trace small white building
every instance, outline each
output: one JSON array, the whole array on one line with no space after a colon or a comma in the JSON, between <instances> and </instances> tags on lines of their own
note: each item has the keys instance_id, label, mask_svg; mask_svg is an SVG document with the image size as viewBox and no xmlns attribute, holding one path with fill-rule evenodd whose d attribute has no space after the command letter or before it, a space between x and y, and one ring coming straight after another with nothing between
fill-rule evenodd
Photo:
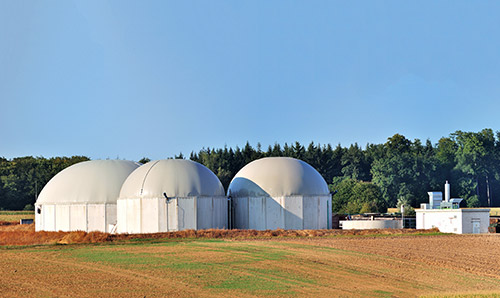
<instances>
[{"instance_id":1,"label":"small white building","mask_svg":"<svg viewBox=\"0 0 500 298\"><path fill-rule=\"evenodd\" d=\"M471 234L488 233L489 221L489 209L421 209L416 211L416 229L425 229L438 228L440 232L446 233L467 234Z\"/></svg>"},{"instance_id":2,"label":"small white building","mask_svg":"<svg viewBox=\"0 0 500 298\"><path fill-rule=\"evenodd\" d=\"M116 224L116 204L123 182L140 164L131 161L117 160L95 160L77 163L63 170L53 177L45 186L41 192L35 204L35 231L95 231L110 232L109 227Z\"/></svg>"},{"instance_id":3,"label":"small white building","mask_svg":"<svg viewBox=\"0 0 500 298\"><path fill-rule=\"evenodd\" d=\"M203 165L189 160L177 159L151 161L141 166L130 175L123 184L117 204L117 233L152 233L193 229L227 228L228 219L227 215L228 205L223 186L215 174Z\"/></svg>"},{"instance_id":4,"label":"small white building","mask_svg":"<svg viewBox=\"0 0 500 298\"><path fill-rule=\"evenodd\" d=\"M331 214L332 202L328 186L322 176L310 165L300 160L286 157L269 157L253 161L241 169L229 184L228 195L232 203L232 217L234 221L233 227L239 229L273 230L278 228L285 229L324 229L331 228Z\"/></svg>"},{"instance_id":5,"label":"small white building","mask_svg":"<svg viewBox=\"0 0 500 298\"><path fill-rule=\"evenodd\" d=\"M421 204L421 209L416 210L416 229L425 229L438 228L440 232L446 233L467 234L471 234L488 233L490 214L489 216L490 209L467 209L459 208L459 204L463 200L459 198L450 199L450 185L446 180L445 189L445 197L442 201L442 192L429 192L429 204Z\"/></svg>"}]
</instances>

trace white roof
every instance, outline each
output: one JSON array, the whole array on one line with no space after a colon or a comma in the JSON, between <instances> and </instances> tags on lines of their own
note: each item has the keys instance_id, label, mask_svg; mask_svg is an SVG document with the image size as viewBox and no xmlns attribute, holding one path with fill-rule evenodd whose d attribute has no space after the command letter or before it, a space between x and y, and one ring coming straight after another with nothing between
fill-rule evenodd
<instances>
[{"instance_id":1,"label":"white roof","mask_svg":"<svg viewBox=\"0 0 500 298\"><path fill-rule=\"evenodd\" d=\"M300 160L286 157L268 157L251 162L240 170L233 179L229 185L228 194L234 197L246 197L250 196L254 197L267 196L275 197L299 195L329 195L329 191L328 186L322 176L310 165Z\"/></svg>"},{"instance_id":2,"label":"white roof","mask_svg":"<svg viewBox=\"0 0 500 298\"><path fill-rule=\"evenodd\" d=\"M37 200L36 204L60 204L101 203L116 203L121 187L128 175L141 165L132 161L116 160L94 160L77 163L63 170L53 177L45 186L41 192Z\"/></svg>"},{"instance_id":3,"label":"white roof","mask_svg":"<svg viewBox=\"0 0 500 298\"><path fill-rule=\"evenodd\" d=\"M203 165L189 160L177 159L161 160L151 161L141 166L131 174L123 184L120 194L119 199L136 198L153 198L164 197L162 193L166 193L168 197L210 196L224 196L224 189L220 181L215 174Z\"/></svg>"}]
</instances>

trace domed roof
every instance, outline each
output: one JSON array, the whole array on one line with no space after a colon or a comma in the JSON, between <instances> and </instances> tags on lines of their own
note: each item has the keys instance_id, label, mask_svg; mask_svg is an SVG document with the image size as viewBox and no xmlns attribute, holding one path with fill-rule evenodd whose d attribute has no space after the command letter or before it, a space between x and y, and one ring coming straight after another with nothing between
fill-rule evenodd
<instances>
[{"instance_id":1,"label":"domed roof","mask_svg":"<svg viewBox=\"0 0 500 298\"><path fill-rule=\"evenodd\" d=\"M300 160L286 157L269 157L253 161L244 167L238 172L229 185L228 194L234 197L250 197L270 196L275 197L299 195L328 195L329 191L328 186L322 176L310 165Z\"/></svg>"},{"instance_id":2,"label":"domed roof","mask_svg":"<svg viewBox=\"0 0 500 298\"><path fill-rule=\"evenodd\" d=\"M122 187L119 199L136 198L154 198L163 197L163 193L166 193L168 197L210 196L224 196L224 189L220 181L213 172L203 165L189 160L179 159L161 160L151 161L143 165L136 170L127 178Z\"/></svg>"},{"instance_id":3,"label":"domed roof","mask_svg":"<svg viewBox=\"0 0 500 298\"><path fill-rule=\"evenodd\" d=\"M94 160L77 163L63 170L54 176L45 186L41 192L37 200L36 204L67 204L90 203L116 203L121 187L128 175L141 165L132 161L116 160Z\"/></svg>"}]
</instances>

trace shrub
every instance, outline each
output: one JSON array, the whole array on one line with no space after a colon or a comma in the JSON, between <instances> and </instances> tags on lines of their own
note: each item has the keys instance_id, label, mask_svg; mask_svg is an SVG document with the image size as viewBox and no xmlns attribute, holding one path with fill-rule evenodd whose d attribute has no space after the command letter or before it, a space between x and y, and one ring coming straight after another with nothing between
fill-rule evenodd
<instances>
[{"instance_id":1,"label":"shrub","mask_svg":"<svg viewBox=\"0 0 500 298\"><path fill-rule=\"evenodd\" d=\"M33 204L29 204L25 205L25 206L23 210L26 211L34 211L35 209Z\"/></svg>"}]
</instances>

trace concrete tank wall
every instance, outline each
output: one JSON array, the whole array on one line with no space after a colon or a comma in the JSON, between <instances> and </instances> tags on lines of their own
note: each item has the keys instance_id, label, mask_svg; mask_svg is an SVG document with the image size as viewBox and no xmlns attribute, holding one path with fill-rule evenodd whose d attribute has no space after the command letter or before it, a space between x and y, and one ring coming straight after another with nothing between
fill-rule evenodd
<instances>
[{"instance_id":1,"label":"concrete tank wall","mask_svg":"<svg viewBox=\"0 0 500 298\"><path fill-rule=\"evenodd\" d=\"M194 197L169 198L168 204L166 198L147 198L119 199L117 202L117 211L118 217L117 228L117 232L122 233L151 233L175 231L190 229L220 229L227 228L228 218L227 198L222 196L218 197L201 197Z\"/></svg>"},{"instance_id":2,"label":"concrete tank wall","mask_svg":"<svg viewBox=\"0 0 500 298\"><path fill-rule=\"evenodd\" d=\"M342 229L346 230L353 229L402 229L402 220L390 220L376 219L374 220L350 220L340 221L341 226L342 224Z\"/></svg>"},{"instance_id":3,"label":"concrete tank wall","mask_svg":"<svg viewBox=\"0 0 500 298\"><path fill-rule=\"evenodd\" d=\"M331 228L331 211L331 196L294 196L272 197L267 196L255 197L238 197L232 199L234 213L234 228L239 229L271 230L278 229L324 229Z\"/></svg>"},{"instance_id":4,"label":"concrete tank wall","mask_svg":"<svg viewBox=\"0 0 500 298\"><path fill-rule=\"evenodd\" d=\"M37 231L84 231L89 232L94 231L109 232L109 225L116 225L116 204L104 204L53 204L35 205L35 226Z\"/></svg>"}]
</instances>

